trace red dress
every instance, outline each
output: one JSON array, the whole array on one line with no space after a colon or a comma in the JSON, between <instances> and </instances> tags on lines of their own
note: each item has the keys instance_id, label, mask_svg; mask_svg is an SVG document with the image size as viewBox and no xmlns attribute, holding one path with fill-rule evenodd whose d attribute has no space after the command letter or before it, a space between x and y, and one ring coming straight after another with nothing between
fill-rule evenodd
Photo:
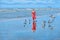
<instances>
[{"instance_id":1,"label":"red dress","mask_svg":"<svg viewBox=\"0 0 60 40\"><path fill-rule=\"evenodd\" d=\"M32 11L32 19L35 20L36 18L36 12L34 11Z\"/></svg>"}]
</instances>

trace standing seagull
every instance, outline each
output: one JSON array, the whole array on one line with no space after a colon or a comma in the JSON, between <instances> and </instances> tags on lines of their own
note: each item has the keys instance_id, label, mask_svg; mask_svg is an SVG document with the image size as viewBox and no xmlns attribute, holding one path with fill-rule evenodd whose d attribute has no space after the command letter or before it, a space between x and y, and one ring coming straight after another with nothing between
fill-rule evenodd
<instances>
[{"instance_id":1,"label":"standing seagull","mask_svg":"<svg viewBox=\"0 0 60 40\"><path fill-rule=\"evenodd\" d=\"M50 22L52 23L54 21L55 17L54 15L50 15L52 21Z\"/></svg>"},{"instance_id":2,"label":"standing seagull","mask_svg":"<svg viewBox=\"0 0 60 40\"><path fill-rule=\"evenodd\" d=\"M52 28L50 29L53 30L53 25L52 27L51 22L52 24L55 18L55 16L53 15L48 16L52 19L49 19L48 22L48 27Z\"/></svg>"},{"instance_id":3,"label":"standing seagull","mask_svg":"<svg viewBox=\"0 0 60 40\"><path fill-rule=\"evenodd\" d=\"M26 26L27 22L26 18L24 22L24 28Z\"/></svg>"},{"instance_id":4,"label":"standing seagull","mask_svg":"<svg viewBox=\"0 0 60 40\"><path fill-rule=\"evenodd\" d=\"M42 24L42 28L45 28L46 24L46 21L43 21Z\"/></svg>"}]
</instances>

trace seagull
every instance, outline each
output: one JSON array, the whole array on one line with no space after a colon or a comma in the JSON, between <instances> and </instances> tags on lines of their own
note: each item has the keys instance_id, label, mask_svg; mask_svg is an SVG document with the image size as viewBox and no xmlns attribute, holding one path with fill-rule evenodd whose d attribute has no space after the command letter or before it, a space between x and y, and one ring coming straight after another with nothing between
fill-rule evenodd
<instances>
[{"instance_id":1,"label":"seagull","mask_svg":"<svg viewBox=\"0 0 60 40\"><path fill-rule=\"evenodd\" d=\"M51 18L55 18L55 16L54 15L50 15Z\"/></svg>"},{"instance_id":2,"label":"seagull","mask_svg":"<svg viewBox=\"0 0 60 40\"><path fill-rule=\"evenodd\" d=\"M46 21L43 21L42 23L42 27L45 28L46 24Z\"/></svg>"},{"instance_id":3,"label":"seagull","mask_svg":"<svg viewBox=\"0 0 60 40\"><path fill-rule=\"evenodd\" d=\"M25 28L25 26L27 23L26 24L27 20L25 18L24 26Z\"/></svg>"}]
</instances>

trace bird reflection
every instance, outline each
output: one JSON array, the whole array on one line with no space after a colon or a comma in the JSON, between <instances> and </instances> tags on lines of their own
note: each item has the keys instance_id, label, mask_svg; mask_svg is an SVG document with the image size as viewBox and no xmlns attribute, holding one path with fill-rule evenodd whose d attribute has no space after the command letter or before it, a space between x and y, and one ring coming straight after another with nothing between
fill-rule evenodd
<instances>
[{"instance_id":1,"label":"bird reflection","mask_svg":"<svg viewBox=\"0 0 60 40\"><path fill-rule=\"evenodd\" d=\"M29 18L29 24L31 24L31 20Z\"/></svg>"}]
</instances>

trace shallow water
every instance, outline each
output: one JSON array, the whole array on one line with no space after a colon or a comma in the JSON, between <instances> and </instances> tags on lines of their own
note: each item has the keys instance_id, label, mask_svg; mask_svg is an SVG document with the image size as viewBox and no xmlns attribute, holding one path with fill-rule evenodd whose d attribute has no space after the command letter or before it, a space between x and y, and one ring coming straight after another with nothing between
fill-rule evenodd
<instances>
[{"instance_id":1,"label":"shallow water","mask_svg":"<svg viewBox=\"0 0 60 40\"><path fill-rule=\"evenodd\" d=\"M56 8L60 8L60 0L0 0L0 8L48 8L46 7L50 8L48 7Z\"/></svg>"},{"instance_id":2,"label":"shallow water","mask_svg":"<svg viewBox=\"0 0 60 40\"><path fill-rule=\"evenodd\" d=\"M52 12L54 11L49 11L49 10L44 12L44 11L39 10L41 11L36 10L37 20L36 18L37 22L36 23L37 27L36 25L37 28L35 32L32 32L32 23L33 21L31 15L31 10L29 11L23 10L25 11L13 12L0 12L0 40L60 40L60 30L59 32L60 28L60 15L59 11L55 12L56 11ZM50 27L48 27L49 23L48 25L48 20L52 18L48 17L51 15L54 15L55 17L54 21L50 24L53 26ZM42 28L42 22L45 21L46 21L46 25L45 28ZM26 24L27 23L24 28L24 25L25 19L27 20ZM29 25L29 21L30 19L30 23ZM53 29L50 28L52 27Z\"/></svg>"}]
</instances>

